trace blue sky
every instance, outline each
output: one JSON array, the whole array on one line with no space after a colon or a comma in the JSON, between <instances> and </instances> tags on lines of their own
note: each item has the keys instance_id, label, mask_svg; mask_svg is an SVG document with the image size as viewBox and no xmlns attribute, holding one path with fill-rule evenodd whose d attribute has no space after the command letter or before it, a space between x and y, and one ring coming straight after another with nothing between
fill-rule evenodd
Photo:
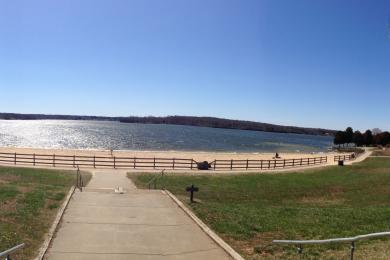
<instances>
[{"instance_id":1,"label":"blue sky","mask_svg":"<svg viewBox=\"0 0 390 260\"><path fill-rule=\"evenodd\" d=\"M390 122L388 118L390 91L390 40L388 28L390 9L390 1L291 0L185 0L62 0L10 1L2 0L0 7L0 112L99 115L121 116L132 115L181 115L214 116L282 124L340 129L349 126L362 129L377 127L390 131Z\"/></svg>"}]
</instances>

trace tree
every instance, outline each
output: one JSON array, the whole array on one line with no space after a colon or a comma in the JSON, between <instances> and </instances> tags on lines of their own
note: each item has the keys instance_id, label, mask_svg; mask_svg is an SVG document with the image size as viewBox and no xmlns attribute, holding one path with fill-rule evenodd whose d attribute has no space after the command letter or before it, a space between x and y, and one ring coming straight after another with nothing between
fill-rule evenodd
<instances>
[{"instance_id":1,"label":"tree","mask_svg":"<svg viewBox=\"0 0 390 260\"><path fill-rule=\"evenodd\" d=\"M353 135L353 142L356 146L360 146L364 145L364 138L363 134L359 131L355 131Z\"/></svg>"},{"instance_id":2,"label":"tree","mask_svg":"<svg viewBox=\"0 0 390 260\"><path fill-rule=\"evenodd\" d=\"M373 136L371 130L368 130L363 134L364 138L364 144L367 146L369 146L373 144Z\"/></svg>"},{"instance_id":3,"label":"tree","mask_svg":"<svg viewBox=\"0 0 390 260\"><path fill-rule=\"evenodd\" d=\"M352 128L350 127L348 127L345 131L345 142L348 144L353 142L353 137L354 133Z\"/></svg>"},{"instance_id":4,"label":"tree","mask_svg":"<svg viewBox=\"0 0 390 260\"><path fill-rule=\"evenodd\" d=\"M334 139L334 144L339 146L339 148L342 143L344 145L346 141L346 137L345 132L341 131L337 131L339 132L336 132Z\"/></svg>"},{"instance_id":5,"label":"tree","mask_svg":"<svg viewBox=\"0 0 390 260\"><path fill-rule=\"evenodd\" d=\"M381 134L382 132L382 130L378 128L373 128L372 130L372 134L375 135Z\"/></svg>"},{"instance_id":6,"label":"tree","mask_svg":"<svg viewBox=\"0 0 390 260\"><path fill-rule=\"evenodd\" d=\"M373 143L377 145L387 146L390 142L390 133L386 131L387 132L384 132L374 135L373 139Z\"/></svg>"}]
</instances>

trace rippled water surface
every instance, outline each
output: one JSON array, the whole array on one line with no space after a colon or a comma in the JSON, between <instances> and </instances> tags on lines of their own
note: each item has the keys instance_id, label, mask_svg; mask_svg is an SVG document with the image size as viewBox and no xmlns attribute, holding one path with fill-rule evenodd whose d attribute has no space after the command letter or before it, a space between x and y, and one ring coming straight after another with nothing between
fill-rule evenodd
<instances>
[{"instance_id":1,"label":"rippled water surface","mask_svg":"<svg viewBox=\"0 0 390 260\"><path fill-rule=\"evenodd\" d=\"M32 121L10 120L0 120L0 146L47 148L95 149L134 150L175 150L198 151L261 152L268 151L272 152L279 151L298 151L307 152L324 151L331 146L331 137L250 131L186 126L142 124L130 124L115 122L91 121L36 120Z\"/></svg>"}]
</instances>

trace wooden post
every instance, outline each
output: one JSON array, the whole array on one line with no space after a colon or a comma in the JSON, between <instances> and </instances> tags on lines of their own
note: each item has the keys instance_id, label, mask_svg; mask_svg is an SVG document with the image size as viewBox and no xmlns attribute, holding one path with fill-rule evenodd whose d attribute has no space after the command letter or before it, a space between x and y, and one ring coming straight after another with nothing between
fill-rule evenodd
<instances>
[{"instance_id":1,"label":"wooden post","mask_svg":"<svg viewBox=\"0 0 390 260\"><path fill-rule=\"evenodd\" d=\"M260 169L263 169L263 160L260 160Z\"/></svg>"},{"instance_id":2,"label":"wooden post","mask_svg":"<svg viewBox=\"0 0 390 260\"><path fill-rule=\"evenodd\" d=\"M193 164L194 160L192 159L191 158L191 163L190 167L191 171L193 168Z\"/></svg>"},{"instance_id":3,"label":"wooden post","mask_svg":"<svg viewBox=\"0 0 390 260\"><path fill-rule=\"evenodd\" d=\"M115 170L116 167L116 157L114 155L113 160L113 164Z\"/></svg>"},{"instance_id":4,"label":"wooden post","mask_svg":"<svg viewBox=\"0 0 390 260\"><path fill-rule=\"evenodd\" d=\"M96 157L94 154L93 159L93 167L96 168Z\"/></svg>"},{"instance_id":5,"label":"wooden post","mask_svg":"<svg viewBox=\"0 0 390 260\"><path fill-rule=\"evenodd\" d=\"M248 170L248 165L249 163L247 158L246 163L246 170Z\"/></svg>"},{"instance_id":6,"label":"wooden post","mask_svg":"<svg viewBox=\"0 0 390 260\"><path fill-rule=\"evenodd\" d=\"M75 169L75 155L73 155L73 166Z\"/></svg>"},{"instance_id":7,"label":"wooden post","mask_svg":"<svg viewBox=\"0 0 390 260\"><path fill-rule=\"evenodd\" d=\"M156 161L154 156L153 161L153 169L155 169L156 165Z\"/></svg>"},{"instance_id":8,"label":"wooden post","mask_svg":"<svg viewBox=\"0 0 390 260\"><path fill-rule=\"evenodd\" d=\"M53 154L53 167L55 167L55 154Z\"/></svg>"},{"instance_id":9,"label":"wooden post","mask_svg":"<svg viewBox=\"0 0 390 260\"><path fill-rule=\"evenodd\" d=\"M286 160L284 158L283 163L283 168L285 168L285 166Z\"/></svg>"},{"instance_id":10,"label":"wooden post","mask_svg":"<svg viewBox=\"0 0 390 260\"><path fill-rule=\"evenodd\" d=\"M233 168L233 159L231 159L230 169L232 170Z\"/></svg>"},{"instance_id":11,"label":"wooden post","mask_svg":"<svg viewBox=\"0 0 390 260\"><path fill-rule=\"evenodd\" d=\"M134 157L133 162L133 167L135 170L136 166L136 157Z\"/></svg>"},{"instance_id":12,"label":"wooden post","mask_svg":"<svg viewBox=\"0 0 390 260\"><path fill-rule=\"evenodd\" d=\"M174 157L172 163L174 164L172 165L174 170L175 168L175 159Z\"/></svg>"},{"instance_id":13,"label":"wooden post","mask_svg":"<svg viewBox=\"0 0 390 260\"><path fill-rule=\"evenodd\" d=\"M33 155L33 163L34 167L36 163L35 160L36 162L35 157L35 152Z\"/></svg>"},{"instance_id":14,"label":"wooden post","mask_svg":"<svg viewBox=\"0 0 390 260\"><path fill-rule=\"evenodd\" d=\"M15 151L14 158L14 163L16 166L16 159L17 155Z\"/></svg>"},{"instance_id":15,"label":"wooden post","mask_svg":"<svg viewBox=\"0 0 390 260\"><path fill-rule=\"evenodd\" d=\"M214 165L214 171L216 169L217 161L218 160L215 160Z\"/></svg>"}]
</instances>

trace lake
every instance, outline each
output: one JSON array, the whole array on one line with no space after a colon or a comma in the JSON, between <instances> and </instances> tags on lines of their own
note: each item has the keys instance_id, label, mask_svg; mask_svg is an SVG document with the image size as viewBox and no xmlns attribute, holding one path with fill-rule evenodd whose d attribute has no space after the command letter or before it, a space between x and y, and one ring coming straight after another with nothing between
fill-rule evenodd
<instances>
[{"instance_id":1,"label":"lake","mask_svg":"<svg viewBox=\"0 0 390 260\"><path fill-rule=\"evenodd\" d=\"M67 149L101 149L128 150L157 150L202 151L249 152L315 152L326 151L332 144L332 137L252 131L173 125L134 124L106 121L79 121L57 120L33 120L29 121L19 120L0 120L0 147L19 147Z\"/></svg>"}]
</instances>

